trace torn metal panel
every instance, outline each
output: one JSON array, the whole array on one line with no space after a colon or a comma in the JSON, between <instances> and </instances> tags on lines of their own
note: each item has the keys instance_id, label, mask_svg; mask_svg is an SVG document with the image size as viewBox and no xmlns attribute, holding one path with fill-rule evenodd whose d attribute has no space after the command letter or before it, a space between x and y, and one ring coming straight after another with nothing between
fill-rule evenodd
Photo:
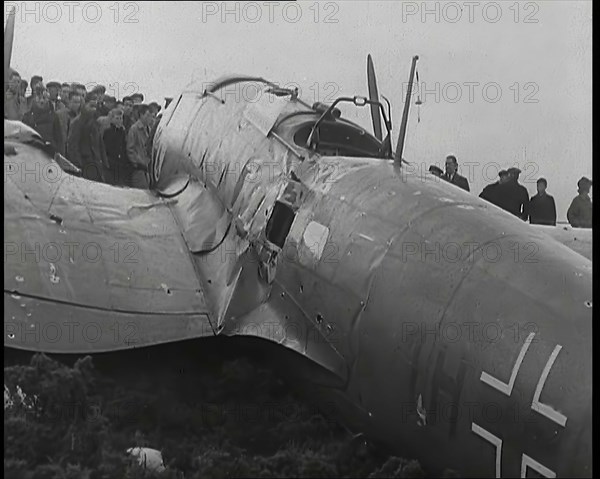
<instances>
[{"instance_id":1,"label":"torn metal panel","mask_svg":"<svg viewBox=\"0 0 600 479\"><path fill-rule=\"evenodd\" d=\"M194 180L190 182L187 188L171 200L169 205L171 210L176 217L189 250L194 253L198 253L212 250L221 243L231 223L231 217L217 196L198 181Z\"/></svg>"},{"instance_id":2,"label":"torn metal panel","mask_svg":"<svg viewBox=\"0 0 600 479\"><path fill-rule=\"evenodd\" d=\"M348 372L345 360L337 353L331 342L324 339L322 335L306 317L283 288L276 286L270 300L250 313L227 323L223 333L230 335L246 335L260 337L279 344L299 353L333 374L340 386L346 381ZM333 381L333 377L328 380Z\"/></svg>"}]
</instances>

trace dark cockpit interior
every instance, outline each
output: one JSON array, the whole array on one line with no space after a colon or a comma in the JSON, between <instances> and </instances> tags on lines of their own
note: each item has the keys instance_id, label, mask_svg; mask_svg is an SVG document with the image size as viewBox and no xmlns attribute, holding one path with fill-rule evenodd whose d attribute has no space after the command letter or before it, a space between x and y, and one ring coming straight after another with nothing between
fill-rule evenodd
<instances>
[{"instance_id":1,"label":"dark cockpit interior","mask_svg":"<svg viewBox=\"0 0 600 479\"><path fill-rule=\"evenodd\" d=\"M322 155L341 156L382 157L382 143L359 127L353 124L338 120L325 120L319 125L317 130L318 138L314 145L314 150ZM298 128L293 138L296 145L306 148L308 139L315 122L307 122Z\"/></svg>"}]
</instances>

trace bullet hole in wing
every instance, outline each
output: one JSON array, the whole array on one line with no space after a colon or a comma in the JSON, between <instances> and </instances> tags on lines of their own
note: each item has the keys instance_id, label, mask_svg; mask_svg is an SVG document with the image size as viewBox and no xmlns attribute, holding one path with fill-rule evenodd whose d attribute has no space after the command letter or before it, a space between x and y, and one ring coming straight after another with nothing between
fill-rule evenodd
<instances>
[{"instance_id":1,"label":"bullet hole in wing","mask_svg":"<svg viewBox=\"0 0 600 479\"><path fill-rule=\"evenodd\" d=\"M266 230L266 236L269 241L282 249L292 224L295 216L295 214L290 207L278 201L276 201L271 215L267 223Z\"/></svg>"}]
</instances>

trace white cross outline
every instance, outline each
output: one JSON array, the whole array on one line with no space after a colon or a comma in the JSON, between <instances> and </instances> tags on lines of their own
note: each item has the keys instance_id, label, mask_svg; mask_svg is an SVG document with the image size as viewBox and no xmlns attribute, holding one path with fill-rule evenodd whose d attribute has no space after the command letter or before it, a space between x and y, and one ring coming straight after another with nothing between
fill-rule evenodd
<instances>
[{"instance_id":1,"label":"white cross outline","mask_svg":"<svg viewBox=\"0 0 600 479\"><path fill-rule=\"evenodd\" d=\"M503 382L487 373L482 371L480 379L481 381L498 390L508 396L511 395L517 375L525 355L536 333L532 332L526 338L511 372L510 378L508 384Z\"/></svg>"},{"instance_id":2,"label":"white cross outline","mask_svg":"<svg viewBox=\"0 0 600 479\"><path fill-rule=\"evenodd\" d=\"M550 371L562 347L561 345L557 345L551 354L543 370L537 385L534 395L531 407L533 410L543 415L563 427L565 427L568 418L550 406L546 404L541 403L539 399L544 386Z\"/></svg>"},{"instance_id":3,"label":"white cross outline","mask_svg":"<svg viewBox=\"0 0 600 479\"><path fill-rule=\"evenodd\" d=\"M550 478L556 478L556 473L540 463L536 461L532 458L526 454L522 455L521 473L520 478L526 478L527 469L528 467L534 470L545 477Z\"/></svg>"},{"instance_id":4,"label":"white cross outline","mask_svg":"<svg viewBox=\"0 0 600 479\"><path fill-rule=\"evenodd\" d=\"M496 455L495 468L496 478L501 478L501 466L502 444L502 439L496 436L475 423L472 421L472 431L495 446L496 450Z\"/></svg>"},{"instance_id":5,"label":"white cross outline","mask_svg":"<svg viewBox=\"0 0 600 479\"><path fill-rule=\"evenodd\" d=\"M554 422L564 427L568 418L545 403L541 403L539 399L544 386L551 369L562 347L561 345L556 345L547 362L543 370L535 390L531 408L535 411L545 416ZM526 338L511 372L509 382L505 383L482 370L480 380L510 397L519 370L525 355L536 333L531 332ZM496 449L496 477L501 478L501 462L502 440L472 421L472 431L494 445ZM521 477L525 479L528 467L548 478L556 478L556 473L523 452L522 456L521 473Z\"/></svg>"}]
</instances>

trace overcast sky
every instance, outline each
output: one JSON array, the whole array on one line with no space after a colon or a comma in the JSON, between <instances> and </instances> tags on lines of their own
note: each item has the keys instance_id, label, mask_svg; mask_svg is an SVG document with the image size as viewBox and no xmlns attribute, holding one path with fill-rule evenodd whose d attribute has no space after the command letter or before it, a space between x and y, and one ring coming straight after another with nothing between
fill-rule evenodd
<instances>
[{"instance_id":1,"label":"overcast sky","mask_svg":"<svg viewBox=\"0 0 600 479\"><path fill-rule=\"evenodd\" d=\"M564 220L569 203L576 194L576 182L582 175L591 176L591 2L567 1L528 2L399 2L392 1L312 2L170 2L6 2L17 6L16 34L12 65L26 80L36 73L48 80L104 83L111 94L121 97L136 90L145 94L147 102L174 95L190 81L209 81L225 73L255 74L286 85L299 84L302 98L311 103L318 99L328 102L341 95L366 95L366 54L372 53L377 73L379 90L391 100L397 137L411 57L417 53L420 59L417 66L422 104L418 109L413 100L404 157L425 168L431 163L442 164L446 155L454 152L475 194L495 178L499 167L519 166L523 170L521 180L533 195L537 178L544 175L549 183L548 191L556 197L559 220ZM342 109L345 116L372 130L368 110Z\"/></svg>"}]
</instances>

